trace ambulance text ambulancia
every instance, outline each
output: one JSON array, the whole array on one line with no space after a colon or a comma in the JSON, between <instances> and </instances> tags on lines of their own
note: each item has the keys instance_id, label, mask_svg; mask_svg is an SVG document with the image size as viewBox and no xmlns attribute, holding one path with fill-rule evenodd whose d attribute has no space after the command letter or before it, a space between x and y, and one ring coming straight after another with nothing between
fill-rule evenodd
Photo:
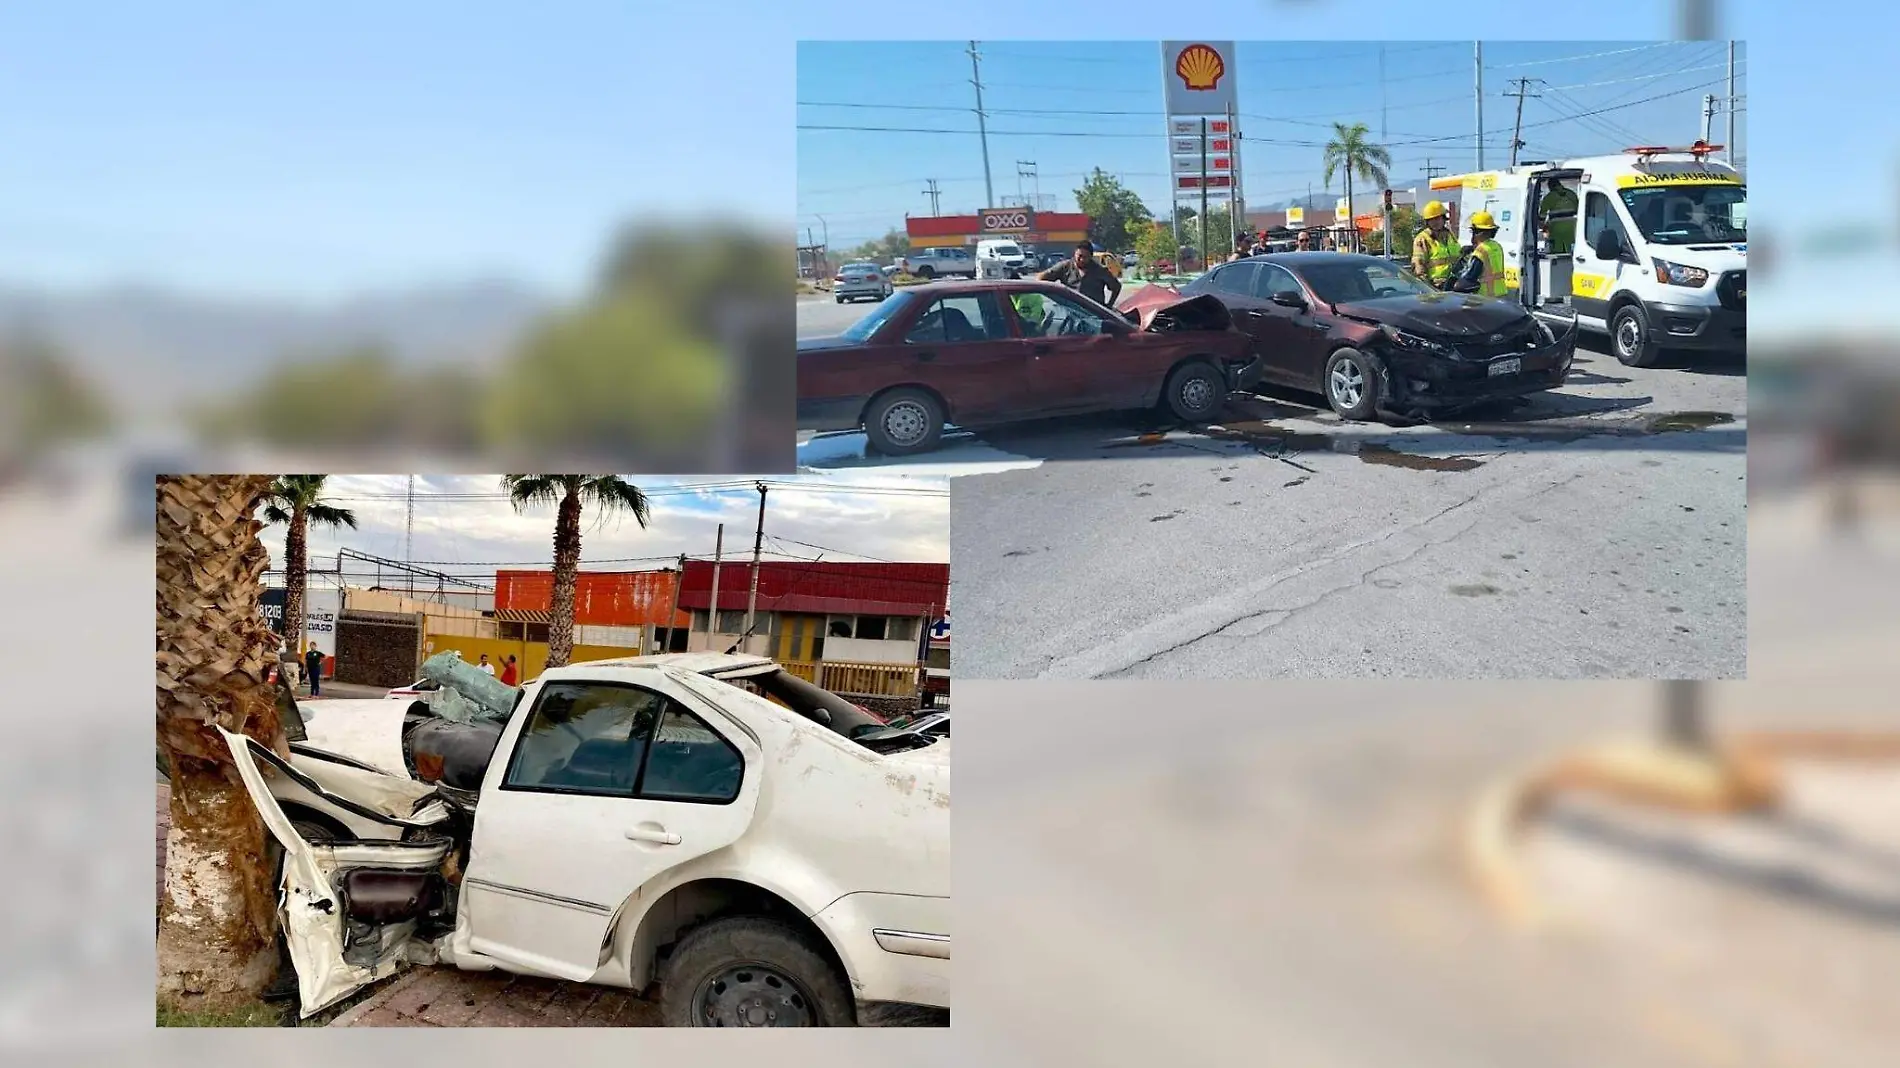
<instances>
[{"instance_id":1,"label":"ambulance text ambulancia","mask_svg":"<svg viewBox=\"0 0 1900 1068\"><path fill-rule=\"evenodd\" d=\"M1707 157L1723 147L1699 142L1686 148L1634 147L1623 153L1433 179L1432 189L1460 189L1460 219L1485 210L1497 218L1510 292L1536 315L1555 321L1574 315L1581 328L1609 336L1617 359L1631 366L1653 366L1667 349L1741 354L1746 348L1746 186L1733 167Z\"/></svg>"}]
</instances>

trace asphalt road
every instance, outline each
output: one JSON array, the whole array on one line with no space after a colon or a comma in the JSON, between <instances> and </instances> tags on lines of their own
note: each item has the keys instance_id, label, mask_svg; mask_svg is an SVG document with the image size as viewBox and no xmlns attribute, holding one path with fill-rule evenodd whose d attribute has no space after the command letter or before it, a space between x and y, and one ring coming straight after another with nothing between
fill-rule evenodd
<instances>
[{"instance_id":1,"label":"asphalt road","mask_svg":"<svg viewBox=\"0 0 1900 1068\"><path fill-rule=\"evenodd\" d=\"M897 463L864 454L860 435L808 437L800 445L801 466L965 474L953 484L952 578L960 625L955 667L960 678L1511 677L1574 678L1739 677L1746 672L1746 369L1743 360L1704 359L1652 370L1625 368L1599 348L1585 350L1564 389L1454 423L1412 428L1339 422L1316 396L1287 392L1234 399L1216 427L1176 429L1143 414L1067 419L952 437L942 452ZM800 335L836 332L869 308L800 302Z\"/></svg>"}]
</instances>

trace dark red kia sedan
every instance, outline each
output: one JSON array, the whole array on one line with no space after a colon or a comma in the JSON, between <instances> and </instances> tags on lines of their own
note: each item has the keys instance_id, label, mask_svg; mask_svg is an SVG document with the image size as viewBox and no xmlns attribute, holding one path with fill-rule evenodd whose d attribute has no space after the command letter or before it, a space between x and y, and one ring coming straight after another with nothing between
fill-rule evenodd
<instances>
[{"instance_id":1,"label":"dark red kia sedan","mask_svg":"<svg viewBox=\"0 0 1900 1068\"><path fill-rule=\"evenodd\" d=\"M1176 417L1189 422L1211 418L1231 391L1250 388L1256 382L1258 361L1222 303L1210 296L1155 303L1137 313L1118 313L1053 282L1000 280L933 283L902 289L837 338L801 339L798 344L798 421L800 430L863 429L872 447L891 456L919 453L937 447L946 424L970 428L1062 415L1163 406Z\"/></svg>"}]
</instances>

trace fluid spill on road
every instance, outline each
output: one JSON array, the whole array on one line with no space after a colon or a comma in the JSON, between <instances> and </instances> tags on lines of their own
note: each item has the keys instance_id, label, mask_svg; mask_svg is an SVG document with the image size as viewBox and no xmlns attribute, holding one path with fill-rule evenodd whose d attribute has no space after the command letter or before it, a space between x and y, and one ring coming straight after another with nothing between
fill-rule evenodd
<instances>
[{"instance_id":1,"label":"fluid spill on road","mask_svg":"<svg viewBox=\"0 0 1900 1068\"><path fill-rule=\"evenodd\" d=\"M1483 461L1467 456L1430 456L1402 452L1381 444L1365 444L1360 447L1357 454L1362 462L1414 470L1445 471L1456 472L1473 470L1483 465Z\"/></svg>"},{"instance_id":2,"label":"fluid spill on road","mask_svg":"<svg viewBox=\"0 0 1900 1068\"><path fill-rule=\"evenodd\" d=\"M1477 597L1497 594L1501 592L1499 588L1488 584L1468 584L1464 585L1454 585L1448 588L1454 595L1466 597Z\"/></svg>"},{"instance_id":3,"label":"fluid spill on road","mask_svg":"<svg viewBox=\"0 0 1900 1068\"><path fill-rule=\"evenodd\" d=\"M1683 411L1685 412L1663 413L1649 417L1644 424L1651 433L1681 432L1707 429L1713 426L1734 423L1734 415L1710 411Z\"/></svg>"}]
</instances>

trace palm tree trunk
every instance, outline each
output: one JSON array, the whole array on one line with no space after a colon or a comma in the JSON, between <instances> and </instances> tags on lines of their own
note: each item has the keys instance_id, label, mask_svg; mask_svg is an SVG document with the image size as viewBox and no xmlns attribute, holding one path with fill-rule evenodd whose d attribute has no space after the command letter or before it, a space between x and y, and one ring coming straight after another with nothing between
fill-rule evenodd
<instances>
[{"instance_id":1,"label":"palm tree trunk","mask_svg":"<svg viewBox=\"0 0 1900 1068\"><path fill-rule=\"evenodd\" d=\"M306 619L304 607L307 578L307 508L301 504L295 504L287 530L285 546L286 588L284 627L286 641L293 654L302 655L302 644Z\"/></svg>"},{"instance_id":2,"label":"palm tree trunk","mask_svg":"<svg viewBox=\"0 0 1900 1068\"><path fill-rule=\"evenodd\" d=\"M160 477L156 525L157 629L157 740L171 771L171 829L167 837L165 883L158 907L158 995L182 1009L219 1009L252 1001L270 983L275 970L276 900L261 821L233 768L228 750L211 725L243 733L288 753L274 698L264 678L277 656L259 606L261 579L270 562L252 512L272 481L269 476L190 476Z\"/></svg>"},{"instance_id":3,"label":"palm tree trunk","mask_svg":"<svg viewBox=\"0 0 1900 1068\"><path fill-rule=\"evenodd\" d=\"M571 658L574 634L575 588L581 541L579 528L581 509L578 488L570 485L559 506L554 541L554 578L551 602L547 668L565 666Z\"/></svg>"},{"instance_id":4,"label":"palm tree trunk","mask_svg":"<svg viewBox=\"0 0 1900 1068\"><path fill-rule=\"evenodd\" d=\"M1352 245L1356 244L1356 215L1353 202L1353 168L1355 161L1352 155L1348 154L1345 163L1345 184L1348 215L1347 219L1348 229L1347 239L1350 245L1342 251L1352 251Z\"/></svg>"}]
</instances>

